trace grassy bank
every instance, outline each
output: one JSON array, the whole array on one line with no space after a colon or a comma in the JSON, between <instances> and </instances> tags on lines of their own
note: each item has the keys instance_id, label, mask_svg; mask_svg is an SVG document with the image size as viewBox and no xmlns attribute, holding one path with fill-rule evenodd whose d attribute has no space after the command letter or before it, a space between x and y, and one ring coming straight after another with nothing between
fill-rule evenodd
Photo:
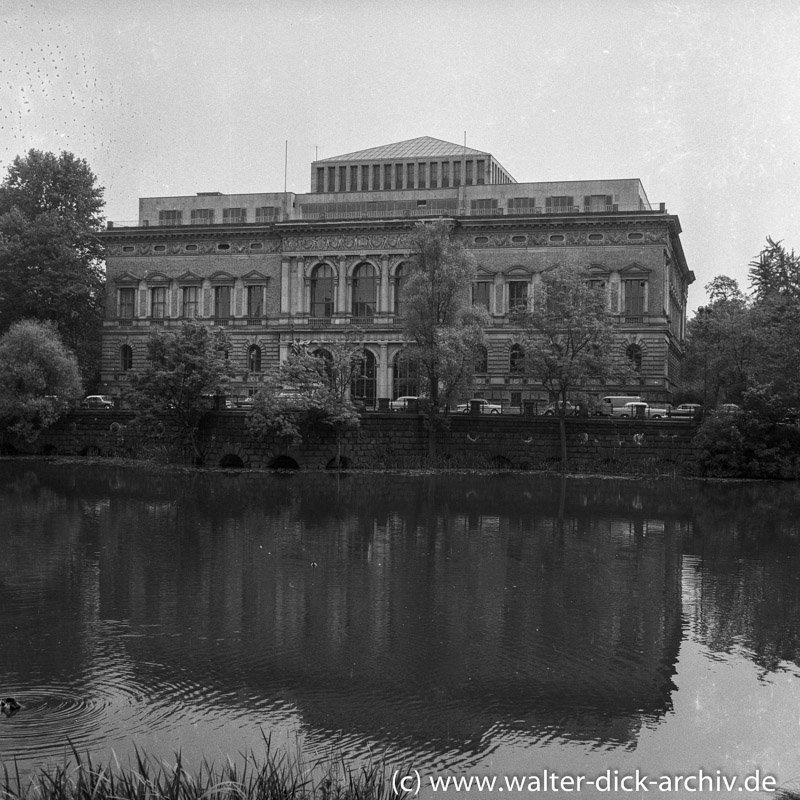
<instances>
[{"instance_id":1,"label":"grassy bank","mask_svg":"<svg viewBox=\"0 0 800 800\"><path fill-rule=\"evenodd\" d=\"M275 755L267 741L264 755L260 757L252 754L218 765L204 761L195 768L185 766L179 753L172 764L156 761L138 751L135 764L125 767L116 762L112 765L93 764L89 756L82 757L73 749L73 760L23 779L12 765L4 765L0 800L386 800L404 797L392 791L390 774L382 763L353 770L340 758L330 758L320 762L305 763L301 757L294 759L286 755Z\"/></svg>"}]
</instances>

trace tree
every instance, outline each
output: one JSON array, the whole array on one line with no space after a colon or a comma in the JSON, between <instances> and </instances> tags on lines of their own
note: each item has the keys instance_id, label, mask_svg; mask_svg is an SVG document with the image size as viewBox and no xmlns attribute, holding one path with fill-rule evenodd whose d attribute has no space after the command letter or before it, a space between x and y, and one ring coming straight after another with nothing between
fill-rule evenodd
<instances>
[{"instance_id":1,"label":"tree","mask_svg":"<svg viewBox=\"0 0 800 800\"><path fill-rule=\"evenodd\" d=\"M741 402L743 394L750 384L755 362L759 359L754 312L735 280L726 276L718 276L705 286L711 302L707 305L698 309L694 317L687 325L687 348L684 369L685 385L688 391L700 399L705 406L715 406L720 402Z\"/></svg>"},{"instance_id":2,"label":"tree","mask_svg":"<svg viewBox=\"0 0 800 800\"><path fill-rule=\"evenodd\" d=\"M54 325L33 320L15 322L0 339L0 425L27 441L34 441L41 430L53 424L72 400L78 399L82 392L79 370L75 356L63 344Z\"/></svg>"},{"instance_id":3,"label":"tree","mask_svg":"<svg viewBox=\"0 0 800 800\"><path fill-rule=\"evenodd\" d=\"M0 187L0 333L18 320L28 318L54 321L64 342L75 351L85 380L92 383L98 375L104 282L102 267L102 248L98 233L102 225L103 188L96 185L96 178L85 161L66 151L56 155L31 149L25 157L18 157L12 162Z\"/></svg>"},{"instance_id":4,"label":"tree","mask_svg":"<svg viewBox=\"0 0 800 800\"><path fill-rule=\"evenodd\" d=\"M178 330L160 330L149 337L147 343L148 365L142 374L132 376L133 393L131 398L134 404L146 418L151 418L158 412L164 412L173 416L182 428L192 449L197 463L202 463L203 459L197 440L199 422L210 407L210 397L223 393L234 371L228 358L230 342L223 329L208 327L198 322L186 322Z\"/></svg>"},{"instance_id":5,"label":"tree","mask_svg":"<svg viewBox=\"0 0 800 800\"><path fill-rule=\"evenodd\" d=\"M259 438L269 433L300 442L309 429L317 425L327 426L335 430L337 447L336 464L341 467L341 435L344 430L357 427L360 423L359 413L350 395L350 386L357 369L362 350L362 345L347 341L321 345L315 342L295 342L286 360L267 373L263 389L257 396L246 423L251 433Z\"/></svg>"},{"instance_id":6,"label":"tree","mask_svg":"<svg viewBox=\"0 0 800 800\"><path fill-rule=\"evenodd\" d=\"M592 383L623 382L631 376L633 369L615 338L615 326L608 310L604 290L592 287L588 282L589 276L579 269L562 265L543 272L531 306L517 313L516 317L523 330L524 368L543 384L557 401L560 424L562 467L566 468L567 459L566 434L564 419L568 392Z\"/></svg>"},{"instance_id":7,"label":"tree","mask_svg":"<svg viewBox=\"0 0 800 800\"><path fill-rule=\"evenodd\" d=\"M442 219L435 222L416 224L411 235L412 262L402 290L402 299L406 323L404 333L407 344L403 356L419 374L428 400L429 458L435 458L435 434L442 409L470 388L476 359L484 339L484 327L489 323L486 310L472 305L470 293L476 277L475 260L463 245L452 238L452 221Z\"/></svg>"},{"instance_id":8,"label":"tree","mask_svg":"<svg viewBox=\"0 0 800 800\"><path fill-rule=\"evenodd\" d=\"M767 237L767 244L758 256L749 265L749 271L751 286L756 296L761 299L771 295L779 295L795 300L800 299L800 256L796 255L794 251L787 251L780 241L775 243L771 237Z\"/></svg>"}]
</instances>

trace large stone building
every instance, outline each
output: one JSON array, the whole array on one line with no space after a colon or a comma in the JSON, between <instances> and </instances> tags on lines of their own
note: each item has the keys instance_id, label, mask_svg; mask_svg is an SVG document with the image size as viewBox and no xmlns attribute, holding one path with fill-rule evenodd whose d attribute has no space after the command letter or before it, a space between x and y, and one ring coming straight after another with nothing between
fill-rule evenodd
<instances>
[{"instance_id":1,"label":"large stone building","mask_svg":"<svg viewBox=\"0 0 800 800\"><path fill-rule=\"evenodd\" d=\"M652 207L639 179L517 183L489 153L427 137L420 138L317 161L312 164L310 194L284 192L232 195L205 191L193 196L140 198L138 221L129 224L109 223L106 233L108 293L102 360L103 391L121 393L131 374L144 363L146 337L157 327L178 325L192 317L227 329L233 344L230 356L236 367L234 394L245 395L258 391L265 369L285 357L292 341L354 339L364 343L365 361L357 392L371 401L415 392L395 365L403 344L402 284L411 227L420 219L444 217L454 220L454 234L473 251L479 268L472 301L486 306L491 316L485 358L480 358L474 393L514 407L529 399L546 402L547 392L521 368L519 334L508 313L533 294L541 272L559 263L580 266L607 292L609 307L619 323L619 345L637 367L638 380L613 392L635 393L656 400L669 400L679 383L684 341L688 285L694 280L681 248L679 220L661 205Z\"/></svg>"}]
</instances>

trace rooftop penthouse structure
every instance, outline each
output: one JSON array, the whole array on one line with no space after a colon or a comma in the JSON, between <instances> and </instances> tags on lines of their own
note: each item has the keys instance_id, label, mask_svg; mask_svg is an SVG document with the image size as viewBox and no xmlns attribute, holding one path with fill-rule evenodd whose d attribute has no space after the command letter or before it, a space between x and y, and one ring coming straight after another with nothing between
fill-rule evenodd
<instances>
[{"instance_id":1,"label":"rooftop penthouse structure","mask_svg":"<svg viewBox=\"0 0 800 800\"><path fill-rule=\"evenodd\" d=\"M680 381L688 286L693 280L680 244L680 221L661 204L652 206L639 179L517 183L490 153L423 137L312 162L310 193L277 192L229 195L205 191L192 196L141 198L135 223L109 223L106 233L108 291L102 371L105 392L120 392L144 359L146 336L155 328L197 319L226 328L233 342L231 356L238 368L233 392L244 395L256 393L268 366L284 358L296 339L334 342L358 331L364 347L363 377L353 390L370 404L415 392L412 377L404 374L397 358L403 347L402 285L412 227L419 219L445 217L453 221L455 235L474 253L479 268L472 301L488 308L491 319L484 358L479 358L475 394L514 408L527 399L546 404L548 395L533 375L522 372L520 332L510 312L533 293L542 271L560 263L579 266L606 291L610 310L617 321L619 342L638 372L633 384L613 389L668 402Z\"/></svg>"}]
</instances>

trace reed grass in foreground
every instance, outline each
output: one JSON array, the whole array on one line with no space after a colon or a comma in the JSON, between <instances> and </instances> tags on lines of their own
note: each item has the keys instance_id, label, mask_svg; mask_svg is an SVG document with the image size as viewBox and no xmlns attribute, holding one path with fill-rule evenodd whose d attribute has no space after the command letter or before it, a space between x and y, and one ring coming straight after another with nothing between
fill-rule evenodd
<instances>
[{"instance_id":1,"label":"reed grass in foreground","mask_svg":"<svg viewBox=\"0 0 800 800\"><path fill-rule=\"evenodd\" d=\"M405 797L394 793L385 765L370 765L354 771L339 756L309 764L273 753L267 740L265 755L259 759L254 754L244 755L238 765L229 759L223 766L204 761L195 772L185 770L180 754L176 754L174 765L155 761L136 750L136 763L126 768L116 762L113 767L94 765L88 755L82 758L73 747L74 760L23 780L16 769L4 765L0 800L387 800Z\"/></svg>"}]
</instances>

